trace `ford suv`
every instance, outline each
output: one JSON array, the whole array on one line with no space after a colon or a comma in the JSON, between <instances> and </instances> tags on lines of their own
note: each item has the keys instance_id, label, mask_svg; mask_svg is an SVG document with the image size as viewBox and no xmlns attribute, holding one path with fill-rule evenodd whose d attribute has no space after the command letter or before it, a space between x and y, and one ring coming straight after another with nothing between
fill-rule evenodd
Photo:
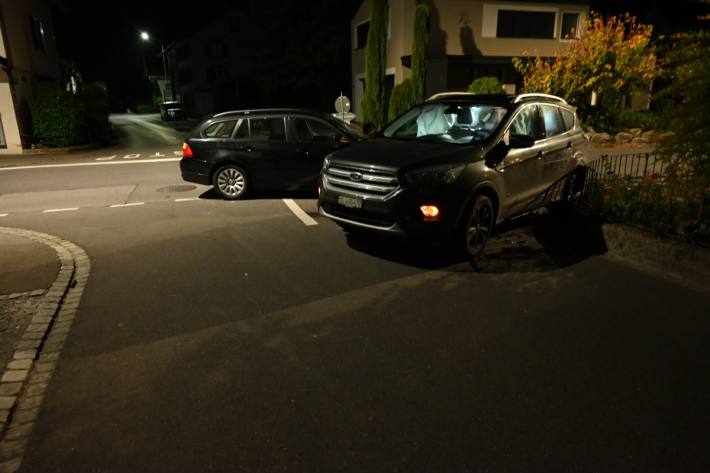
<instances>
[{"instance_id":1,"label":"ford suv","mask_svg":"<svg viewBox=\"0 0 710 473\"><path fill-rule=\"evenodd\" d=\"M581 190L585 169L586 140L574 109L561 98L544 94L525 94L512 97L468 94L442 94L404 113L372 139L357 146L332 153L325 159L319 182L319 212L347 229L357 229L422 238L429 240L453 237L456 245L472 258L481 253L496 224L556 201L573 199Z\"/></svg>"}]
</instances>

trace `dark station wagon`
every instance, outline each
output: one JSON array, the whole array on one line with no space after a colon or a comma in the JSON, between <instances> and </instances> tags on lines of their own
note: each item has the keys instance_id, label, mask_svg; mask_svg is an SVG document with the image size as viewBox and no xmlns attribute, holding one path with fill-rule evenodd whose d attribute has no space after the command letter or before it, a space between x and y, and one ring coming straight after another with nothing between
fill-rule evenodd
<instances>
[{"instance_id":1,"label":"dark station wagon","mask_svg":"<svg viewBox=\"0 0 710 473\"><path fill-rule=\"evenodd\" d=\"M180 162L182 177L186 181L213 186L224 199L240 199L253 190L265 191L280 190L292 191L301 190L316 190L318 177L325 156L344 146L360 141L362 137L358 132L343 122L325 113L295 109L271 109L227 112L213 115L195 128L183 146L183 158Z\"/></svg>"}]
</instances>

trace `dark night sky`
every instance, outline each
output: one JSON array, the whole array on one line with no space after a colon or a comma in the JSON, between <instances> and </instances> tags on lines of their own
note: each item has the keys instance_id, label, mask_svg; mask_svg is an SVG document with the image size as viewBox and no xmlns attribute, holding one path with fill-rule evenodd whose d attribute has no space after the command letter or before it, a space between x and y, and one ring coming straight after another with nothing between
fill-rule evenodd
<instances>
[{"instance_id":1,"label":"dark night sky","mask_svg":"<svg viewBox=\"0 0 710 473\"><path fill-rule=\"evenodd\" d=\"M193 3L187 8L174 1L122 0L118 2L105 2L93 0L55 0L55 24L60 51L63 57L74 60L87 81L101 80L106 82L114 99L121 97L128 100L114 102L116 107L123 107L146 89L142 77L142 55L153 59L155 72L159 72L160 63L156 58L160 48L159 40L147 45L139 40L138 31L144 29L167 43L184 36L224 12L242 3L231 0L203 0ZM642 21L654 24L658 33L669 33L695 27L694 14L700 7L691 0L630 0L624 1L592 0L592 9L607 14L629 12L638 16ZM342 88L349 89L349 51L348 44L349 22L361 0L312 0L304 13L317 20L319 24L337 25L333 42L342 48L342 55L338 54L334 67L342 71L337 80ZM272 0L269 4L278 8L280 1L285 5L293 3L286 0ZM288 33L298 39L298 21Z\"/></svg>"}]
</instances>

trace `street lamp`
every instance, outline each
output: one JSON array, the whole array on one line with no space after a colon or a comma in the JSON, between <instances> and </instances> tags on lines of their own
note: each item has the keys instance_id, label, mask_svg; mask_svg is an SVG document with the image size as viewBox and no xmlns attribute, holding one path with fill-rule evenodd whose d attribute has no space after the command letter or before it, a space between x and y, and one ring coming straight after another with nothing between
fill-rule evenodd
<instances>
[{"instance_id":1,"label":"street lamp","mask_svg":"<svg viewBox=\"0 0 710 473\"><path fill-rule=\"evenodd\" d=\"M163 43L161 41L161 54L163 62L164 76L164 80L167 87L168 83L167 67L165 54L166 50ZM142 31L139 33L141 40L147 42L151 40L151 36L149 32L145 31ZM172 97L172 83L169 83L171 99Z\"/></svg>"}]
</instances>

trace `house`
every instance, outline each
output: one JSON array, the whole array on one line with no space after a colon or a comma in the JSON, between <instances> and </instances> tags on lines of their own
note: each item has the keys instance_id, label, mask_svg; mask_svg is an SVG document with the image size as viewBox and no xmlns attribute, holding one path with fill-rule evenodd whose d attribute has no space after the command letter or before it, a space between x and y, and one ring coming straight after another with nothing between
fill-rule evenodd
<instances>
[{"instance_id":1,"label":"house","mask_svg":"<svg viewBox=\"0 0 710 473\"><path fill-rule=\"evenodd\" d=\"M37 96L44 90L61 86L61 69L55 39L50 6L47 0L0 0L0 154L13 154L22 152L23 144L27 145L32 135L32 107Z\"/></svg>"},{"instance_id":2,"label":"house","mask_svg":"<svg viewBox=\"0 0 710 473\"><path fill-rule=\"evenodd\" d=\"M448 91L463 91L476 77L495 76L504 84L506 93L514 93L520 84L520 79L512 64L512 58L528 53L545 57L565 48L578 32L582 18L589 14L589 1L568 0L564 3L543 1L429 0L430 16L430 32L427 56L427 95ZM390 0L390 23L388 29L386 79L387 97L394 86L410 76L415 0ZM352 20L352 79L354 112L359 115L365 84L365 49L369 28L371 0L364 0Z\"/></svg>"},{"instance_id":3,"label":"house","mask_svg":"<svg viewBox=\"0 0 710 473\"><path fill-rule=\"evenodd\" d=\"M259 59L255 51L255 47L260 37L259 32L251 21L246 8L235 8L194 32L188 37L171 44L166 52L170 89L176 91L176 99L182 102L188 114L195 116L202 116L248 103L254 86L254 69Z\"/></svg>"}]
</instances>

